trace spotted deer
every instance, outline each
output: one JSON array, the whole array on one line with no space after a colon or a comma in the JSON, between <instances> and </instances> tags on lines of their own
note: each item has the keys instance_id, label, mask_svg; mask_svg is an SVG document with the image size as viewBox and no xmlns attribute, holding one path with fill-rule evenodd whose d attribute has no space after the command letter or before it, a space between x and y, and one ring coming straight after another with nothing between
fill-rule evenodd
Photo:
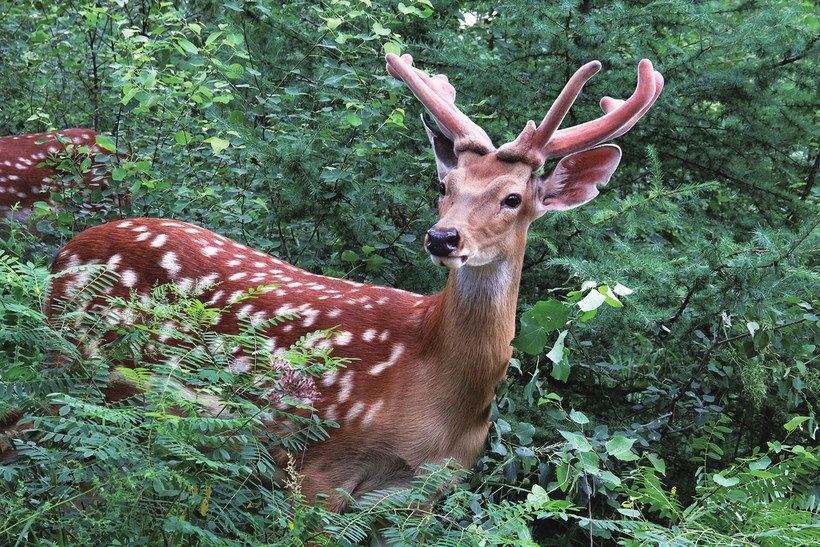
<instances>
[{"instance_id":1,"label":"spotted deer","mask_svg":"<svg viewBox=\"0 0 820 547\"><path fill-rule=\"evenodd\" d=\"M95 142L99 133L90 129L72 128L60 131L0 137L0 217L12 218L19 222L27 223L35 202L42 201L54 205L50 193L56 191L63 191L68 187L82 186L92 190L107 185L107 165L95 161L95 155L110 153ZM72 170L60 170L57 166L45 164L50 159L58 159L69 155L76 166L80 166L87 157L92 161L87 169L83 169L81 182Z\"/></svg>"},{"instance_id":2,"label":"spotted deer","mask_svg":"<svg viewBox=\"0 0 820 547\"><path fill-rule=\"evenodd\" d=\"M259 322L292 312L298 318L270 328L266 333L270 354L283 351L307 333L334 328L336 334L322 341L337 356L352 359L346 366L315 380L303 393L320 417L339 423L324 442L309 443L302 453L288 455L278 448L271 448L282 466L291 458L302 476L301 491L311 503L321 492L330 510L344 510L349 496L355 499L375 490L408 484L423 464L454 458L466 467L473 464L486 440L496 384L504 377L511 357L518 291L529 224L550 210L567 210L584 204L598 194L597 185L607 184L622 155L617 145L599 144L626 133L647 111L661 92L664 80L647 59L639 62L637 91L626 101L602 98L603 117L574 127L557 129L585 83L601 68L596 60L577 70L537 128L531 120L515 140L496 148L486 133L455 106L455 91L443 74L430 77L413 66L412 57L388 54L386 67L391 75L407 84L436 122L424 122L435 156L440 180L439 219L426 233L424 245L434 263L450 269L443 292L430 296L313 274L205 229L181 221L145 218L117 221L85 230L57 253L52 271L64 273L53 281L51 303L68 298L82 284L82 272L71 268L100 263L119 275L109 295L127 298L130 291L145 295L153 286L172 282L184 287L203 286L200 298L210 306L227 307L252 287L267 284L276 288L237 304L210 329L223 333L237 333L242 319ZM108 391L113 399L139 393L136 386L114 377ZM264 377L266 368L238 357L233 369ZM538 173L550 158L562 158L546 174Z\"/></svg>"}]
</instances>

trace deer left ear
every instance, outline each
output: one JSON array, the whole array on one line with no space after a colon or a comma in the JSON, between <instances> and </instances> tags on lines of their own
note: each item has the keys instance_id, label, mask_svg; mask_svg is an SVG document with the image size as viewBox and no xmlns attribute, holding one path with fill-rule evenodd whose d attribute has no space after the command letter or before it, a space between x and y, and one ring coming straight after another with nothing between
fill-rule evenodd
<instances>
[{"instance_id":1,"label":"deer left ear","mask_svg":"<svg viewBox=\"0 0 820 547\"><path fill-rule=\"evenodd\" d=\"M542 215L548 210L564 211L583 205L598 195L597 185L606 185L618 166L621 156L621 149L615 145L603 145L581 152L571 154L563 158L550 172L538 177L538 216Z\"/></svg>"},{"instance_id":2,"label":"deer left ear","mask_svg":"<svg viewBox=\"0 0 820 547\"><path fill-rule=\"evenodd\" d=\"M426 115L422 114L421 118L435 155L436 162L439 179L443 181L447 174L458 166L458 158L455 149L454 141L436 126Z\"/></svg>"}]
</instances>

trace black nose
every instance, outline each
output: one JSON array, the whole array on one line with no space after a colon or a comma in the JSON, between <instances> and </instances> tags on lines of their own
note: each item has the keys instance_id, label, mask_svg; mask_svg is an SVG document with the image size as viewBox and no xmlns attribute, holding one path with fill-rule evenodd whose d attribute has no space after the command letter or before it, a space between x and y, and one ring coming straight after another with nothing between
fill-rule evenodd
<instances>
[{"instance_id":1,"label":"black nose","mask_svg":"<svg viewBox=\"0 0 820 547\"><path fill-rule=\"evenodd\" d=\"M427 239L425 245L427 249L432 255L440 257L446 257L457 250L459 244L460 236L455 228L448 228L443 231L434 227L427 231Z\"/></svg>"}]
</instances>

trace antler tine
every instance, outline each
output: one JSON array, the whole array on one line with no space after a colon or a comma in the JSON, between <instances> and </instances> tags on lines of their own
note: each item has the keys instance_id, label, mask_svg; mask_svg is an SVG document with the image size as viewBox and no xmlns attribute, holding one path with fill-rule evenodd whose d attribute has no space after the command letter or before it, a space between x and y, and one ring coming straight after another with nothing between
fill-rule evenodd
<instances>
[{"instance_id":1,"label":"antler tine","mask_svg":"<svg viewBox=\"0 0 820 547\"><path fill-rule=\"evenodd\" d=\"M627 132L656 100L663 88L663 77L653 69L652 63L645 58L639 63L637 89L630 98L623 102L612 99L602 100L602 107L606 113L603 117L574 127L556 131L550 140L542 150L544 158L559 157L575 152L585 150Z\"/></svg>"},{"instance_id":2,"label":"antler tine","mask_svg":"<svg viewBox=\"0 0 820 547\"><path fill-rule=\"evenodd\" d=\"M664 84L664 79L660 72L654 71L655 83L655 93L651 101L626 124L609 138L611 139L616 138L629 131L654 103L662 91ZM605 114L612 112L621 107L626 101L604 96L601 100L600 105Z\"/></svg>"},{"instance_id":3,"label":"antler tine","mask_svg":"<svg viewBox=\"0 0 820 547\"><path fill-rule=\"evenodd\" d=\"M534 133L531 142L532 148L539 150L544 148L560 125L577 98L586 82L596 74L601 68L601 62L593 61L584 65L575 72L563 89Z\"/></svg>"},{"instance_id":4,"label":"antler tine","mask_svg":"<svg viewBox=\"0 0 820 547\"><path fill-rule=\"evenodd\" d=\"M489 153L495 149L490 138L483 129L473 122L455 106L455 90L444 75L437 75L431 78L420 70L412 66L413 60L411 56L406 54L400 57L389 52L386 56L388 72L394 77L405 82L418 99L431 113L442 132L454 142L456 152L469 150L483 154Z\"/></svg>"}]
</instances>

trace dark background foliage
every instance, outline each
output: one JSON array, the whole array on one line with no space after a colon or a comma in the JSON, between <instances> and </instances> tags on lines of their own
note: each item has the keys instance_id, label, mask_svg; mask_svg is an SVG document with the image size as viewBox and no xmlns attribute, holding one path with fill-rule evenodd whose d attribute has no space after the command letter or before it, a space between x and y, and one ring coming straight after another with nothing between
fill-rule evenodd
<instances>
[{"instance_id":1,"label":"dark background foliage","mask_svg":"<svg viewBox=\"0 0 820 547\"><path fill-rule=\"evenodd\" d=\"M795 461L794 446L816 454L820 285L819 209L820 9L813 1L606 2L369 1L279 2L264 0L144 2L1 2L0 135L74 127L96 128L133 156L115 162L114 188L131 191L132 204L102 211L70 206L41 216L35 241L27 244L24 231L7 241L7 279L27 290L0 294L35 314L26 320L37 326L41 281L50 253L78 231L112 216L160 216L194 222L318 273L430 293L442 289L444 276L421 251L422 235L435 220L436 171L419 118L421 108L407 89L386 76L384 50L410 52L423 69L447 75L458 91L457 103L499 144L513 139L529 119L540 120L572 72L590 59L600 59L604 69L587 85L564 125L598 117L600 96L626 97L633 90L638 60L649 57L667 79L659 103L618 143L625 153L620 169L598 198L584 208L543 218L531 228L521 290L520 311L554 299L569 310L569 324L543 334L542 351L520 351L502 391L487 453L470 479L473 497L462 520L502 535L505 516L487 520L488 504L509 503L530 514L510 536L544 545L616 541L633 546L663 538L698 543L687 534L696 528L709 545L732 542L726 521L691 516L720 514L731 505L710 506L719 497L737 502L753 481L773 481L743 503L773 511L774 500L788 497L809 521L788 526L818 526L818 477L783 483L744 472L788 474L782 466ZM20 333L21 316L5 314L6 383L14 364L35 367L46 350ZM623 285L622 307L601 306L594 317L576 307L586 281L597 287ZM568 521L538 515L535 487L586 508ZM655 540L611 519L638 517L662 525ZM765 544L747 518L741 538ZM27 537L9 516L2 532Z\"/></svg>"}]
</instances>

